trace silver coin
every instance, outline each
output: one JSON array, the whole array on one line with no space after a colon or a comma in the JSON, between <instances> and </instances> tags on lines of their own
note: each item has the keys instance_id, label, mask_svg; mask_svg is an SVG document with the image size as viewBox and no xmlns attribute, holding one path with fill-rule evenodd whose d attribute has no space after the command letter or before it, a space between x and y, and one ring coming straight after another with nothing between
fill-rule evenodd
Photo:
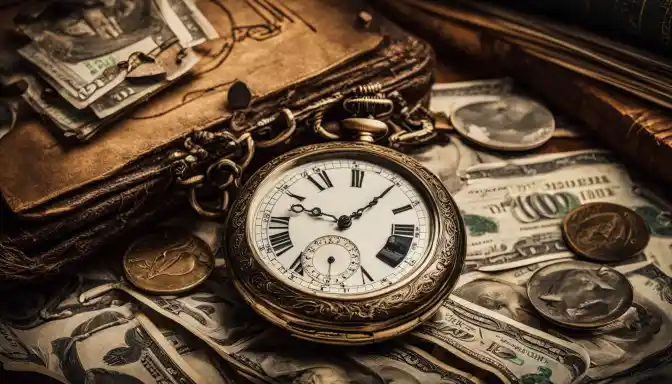
<instances>
[{"instance_id":1,"label":"silver coin","mask_svg":"<svg viewBox=\"0 0 672 384\"><path fill-rule=\"evenodd\" d=\"M547 319L560 326L578 329L591 329L601 327L613 322L626 313L633 301L633 289L626 277L617 271L609 267L586 262L572 260L549 265L536 271L531 277L528 283L527 290L530 301L536 310Z\"/></svg>"},{"instance_id":2,"label":"silver coin","mask_svg":"<svg viewBox=\"0 0 672 384\"><path fill-rule=\"evenodd\" d=\"M541 146L552 137L555 129L555 122L552 113L542 105L530 99L514 96L507 96L495 101L485 101L468 104L455 110L451 117L452 124L459 134L485 147L500 150L520 151L532 149Z\"/></svg>"}]
</instances>

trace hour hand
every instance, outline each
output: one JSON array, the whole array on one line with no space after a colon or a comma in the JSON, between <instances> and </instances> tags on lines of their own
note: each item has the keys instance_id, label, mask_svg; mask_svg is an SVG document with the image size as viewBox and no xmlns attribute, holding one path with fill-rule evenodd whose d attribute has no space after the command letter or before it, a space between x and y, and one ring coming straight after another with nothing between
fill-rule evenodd
<instances>
[{"instance_id":1,"label":"hour hand","mask_svg":"<svg viewBox=\"0 0 672 384\"><path fill-rule=\"evenodd\" d=\"M293 204L290 208L291 212L298 213L305 212L309 215L315 217L325 216L330 218L334 220L336 222L338 222L338 218L336 216L326 213L322 212L321 208L315 207L311 209L307 209L300 204Z\"/></svg>"}]
</instances>

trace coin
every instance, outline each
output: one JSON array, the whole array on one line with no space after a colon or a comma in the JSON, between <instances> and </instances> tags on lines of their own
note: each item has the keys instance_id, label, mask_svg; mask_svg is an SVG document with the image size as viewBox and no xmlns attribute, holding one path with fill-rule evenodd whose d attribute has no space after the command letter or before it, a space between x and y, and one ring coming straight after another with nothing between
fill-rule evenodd
<instances>
[{"instance_id":1,"label":"coin","mask_svg":"<svg viewBox=\"0 0 672 384\"><path fill-rule=\"evenodd\" d=\"M644 219L632 210L626 207L611 203L599 202L581 205L570 212L566 215L563 224L563 235L568 246L576 253L589 259L605 262L614 262L630 258L640 253L647 246L650 236L648 227Z\"/></svg>"},{"instance_id":2,"label":"coin","mask_svg":"<svg viewBox=\"0 0 672 384\"><path fill-rule=\"evenodd\" d=\"M532 149L541 146L553 136L555 125L554 118L551 112L540 104L530 99L514 96L507 96L498 100L482 101L465 105L455 110L451 117L451 121L457 132L463 136L485 147L500 150L519 151Z\"/></svg>"},{"instance_id":3,"label":"coin","mask_svg":"<svg viewBox=\"0 0 672 384\"><path fill-rule=\"evenodd\" d=\"M123 266L126 277L134 286L147 292L161 294L172 294L184 292L197 286L205 280L214 268L215 260L212 252L207 244L199 238L181 229L165 227L158 230L135 241L126 252L123 258Z\"/></svg>"},{"instance_id":4,"label":"coin","mask_svg":"<svg viewBox=\"0 0 672 384\"><path fill-rule=\"evenodd\" d=\"M566 327L580 329L590 329L602 327L616 320L629 309L633 301L633 290L631 284L624 275L609 267L582 261L572 260L549 265L538 270L531 276L527 287L527 291L530 302L541 315L555 324Z\"/></svg>"}]
</instances>

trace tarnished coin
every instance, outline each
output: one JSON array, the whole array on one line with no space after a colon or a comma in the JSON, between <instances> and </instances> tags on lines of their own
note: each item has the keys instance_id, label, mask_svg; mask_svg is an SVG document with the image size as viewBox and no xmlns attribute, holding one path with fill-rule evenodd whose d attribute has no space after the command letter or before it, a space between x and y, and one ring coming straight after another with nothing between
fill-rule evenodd
<instances>
[{"instance_id":1,"label":"tarnished coin","mask_svg":"<svg viewBox=\"0 0 672 384\"><path fill-rule=\"evenodd\" d=\"M485 147L500 150L519 151L532 149L541 146L553 136L555 125L554 118L551 112L542 105L530 99L514 96L508 96L494 101L485 101L468 104L455 110L451 117L452 124L459 134Z\"/></svg>"},{"instance_id":2,"label":"tarnished coin","mask_svg":"<svg viewBox=\"0 0 672 384\"><path fill-rule=\"evenodd\" d=\"M207 244L197 237L181 229L165 227L134 242L125 253L123 260L124 271L127 278L134 286L148 292L160 294L172 294L187 291L197 286L205 280L214 268L215 260L212 252Z\"/></svg>"},{"instance_id":3,"label":"tarnished coin","mask_svg":"<svg viewBox=\"0 0 672 384\"><path fill-rule=\"evenodd\" d=\"M648 227L644 219L631 209L617 204L600 202L581 205L570 212L566 215L563 224L563 235L568 246L576 253L589 259L605 262L614 262L630 258L640 253L647 246L650 236Z\"/></svg>"},{"instance_id":4,"label":"tarnished coin","mask_svg":"<svg viewBox=\"0 0 672 384\"><path fill-rule=\"evenodd\" d=\"M552 322L561 326L578 329L591 329L604 326L616 320L630 308L633 300L633 289L626 277L617 271L609 267L581 261L570 260L546 266L536 271L531 277L528 283L527 289L529 300L539 313Z\"/></svg>"}]
</instances>

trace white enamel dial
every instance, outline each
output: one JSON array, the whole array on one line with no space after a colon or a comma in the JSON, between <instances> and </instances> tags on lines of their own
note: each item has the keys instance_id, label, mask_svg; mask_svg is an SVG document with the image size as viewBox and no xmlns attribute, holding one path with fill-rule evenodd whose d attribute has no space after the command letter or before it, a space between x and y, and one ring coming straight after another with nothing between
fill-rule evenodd
<instances>
[{"instance_id":1,"label":"white enamel dial","mask_svg":"<svg viewBox=\"0 0 672 384\"><path fill-rule=\"evenodd\" d=\"M301 164L285 170L264 182L254 195L248 220L248 236L259 257L269 270L287 284L301 289L330 294L367 294L385 289L408 278L427 256L433 230L427 203L418 190L400 174L385 165L357 159L331 157Z\"/></svg>"}]
</instances>

